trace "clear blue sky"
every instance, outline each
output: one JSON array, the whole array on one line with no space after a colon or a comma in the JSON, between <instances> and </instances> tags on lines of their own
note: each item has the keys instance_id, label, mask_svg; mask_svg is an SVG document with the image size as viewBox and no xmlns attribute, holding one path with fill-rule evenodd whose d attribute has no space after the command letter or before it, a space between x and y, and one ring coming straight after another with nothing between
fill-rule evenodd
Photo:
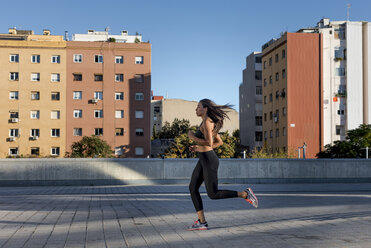
<instances>
[{"instance_id":1,"label":"clear blue sky","mask_svg":"<svg viewBox=\"0 0 371 248\"><path fill-rule=\"evenodd\" d=\"M129 34L142 33L144 41L150 40L152 47L152 87L154 94L197 101L203 98L210 98L219 104L232 103L238 110L238 87L242 80L242 71L245 65L245 59L251 52L261 50L261 45L273 38L279 37L280 33L285 31L294 32L303 27L314 26L321 18L326 17L332 20L346 20L347 4L351 4L350 21L371 21L371 0L314 0L310 1L296 0L231 0L227 1L211 0L115 0L65 0L61 1L45 0L5 0L1 1L2 12L0 16L0 33L7 33L9 27L16 27L20 29L31 29L40 35L43 29L50 29L52 34L63 35L65 30L71 33L86 33L88 29L103 30L109 25L111 34L119 34L120 30L128 30Z\"/></svg>"}]
</instances>

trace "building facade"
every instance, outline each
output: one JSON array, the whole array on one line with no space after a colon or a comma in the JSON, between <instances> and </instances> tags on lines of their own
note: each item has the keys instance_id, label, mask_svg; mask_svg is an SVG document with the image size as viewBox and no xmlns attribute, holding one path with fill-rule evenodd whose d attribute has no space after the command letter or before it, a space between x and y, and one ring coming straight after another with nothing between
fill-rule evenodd
<instances>
[{"instance_id":1,"label":"building facade","mask_svg":"<svg viewBox=\"0 0 371 248\"><path fill-rule=\"evenodd\" d=\"M261 52L254 52L246 57L246 67L243 71L243 81L239 87L239 115L240 136L241 144L247 147L247 151L250 152L255 149L259 150L263 147L262 117L263 116L262 109L262 73Z\"/></svg>"},{"instance_id":2,"label":"building facade","mask_svg":"<svg viewBox=\"0 0 371 248\"><path fill-rule=\"evenodd\" d=\"M123 32L119 35L113 36L105 32L89 31L88 35L74 35L72 41L65 41L62 36L50 35L50 30L44 30L44 35L34 35L33 31L10 29L8 34L0 34L0 65L3 69L0 73L0 77L6 87L0 88L0 115L8 117L1 122L0 136L4 141L0 146L0 157L15 156L44 156L63 157L70 149L72 143L80 140L83 136L100 135L115 151L115 155L126 157L147 157L150 153L150 132L151 45L140 41L142 36L130 36Z\"/></svg>"},{"instance_id":3,"label":"building facade","mask_svg":"<svg viewBox=\"0 0 371 248\"><path fill-rule=\"evenodd\" d=\"M2 116L0 124L0 136L2 141L0 145L0 157L15 156L45 156L58 157L64 155L66 142L65 133L66 116L65 111L66 99L65 95L66 89L66 48L66 43L61 36L50 35L50 30L44 30L44 35L36 35L31 31L9 29L9 34L0 34L0 75L2 86L0 90L0 116Z\"/></svg>"},{"instance_id":4,"label":"building facade","mask_svg":"<svg viewBox=\"0 0 371 248\"><path fill-rule=\"evenodd\" d=\"M280 39L271 41L267 43L262 47L263 113L263 135L264 145L269 151L274 152L282 151L292 153L294 152L305 143L307 146L306 150L308 158L313 158L320 150L323 145L322 140L322 67L321 63L322 59L322 45L321 34L309 33L285 33Z\"/></svg>"}]
</instances>

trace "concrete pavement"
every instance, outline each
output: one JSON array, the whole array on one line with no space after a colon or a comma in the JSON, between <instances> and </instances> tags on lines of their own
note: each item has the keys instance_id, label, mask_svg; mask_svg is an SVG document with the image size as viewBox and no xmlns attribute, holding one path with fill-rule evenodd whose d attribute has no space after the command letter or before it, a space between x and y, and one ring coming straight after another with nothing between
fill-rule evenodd
<instances>
[{"instance_id":1,"label":"concrete pavement","mask_svg":"<svg viewBox=\"0 0 371 248\"><path fill-rule=\"evenodd\" d=\"M260 209L254 209L241 199L210 200L204 193L203 196L206 217L210 226L209 231L186 231L186 227L191 225L196 216L186 185L124 186L59 187L0 187L0 247L8 248L25 247L95 247L99 248L110 247L272 247L283 248L296 247L305 248L360 247L371 248L371 184L257 184L252 186L259 199ZM245 185L227 185L219 186L228 189L243 190Z\"/></svg>"}]
</instances>

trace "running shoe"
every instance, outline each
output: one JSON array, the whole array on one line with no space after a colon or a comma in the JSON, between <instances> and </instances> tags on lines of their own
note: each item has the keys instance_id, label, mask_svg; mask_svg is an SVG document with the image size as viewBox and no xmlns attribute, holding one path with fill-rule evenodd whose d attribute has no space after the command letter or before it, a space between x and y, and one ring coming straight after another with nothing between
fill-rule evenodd
<instances>
[{"instance_id":1,"label":"running shoe","mask_svg":"<svg viewBox=\"0 0 371 248\"><path fill-rule=\"evenodd\" d=\"M196 220L198 221L195 221L193 225L186 230L190 230L188 231L196 230L208 230L208 226L207 222L203 223L200 222L200 220Z\"/></svg>"},{"instance_id":2,"label":"running shoe","mask_svg":"<svg viewBox=\"0 0 371 248\"><path fill-rule=\"evenodd\" d=\"M258 208L258 200L254 193L253 192L251 188L248 188L244 191L248 194L246 199L245 200L253 206L253 207Z\"/></svg>"}]
</instances>

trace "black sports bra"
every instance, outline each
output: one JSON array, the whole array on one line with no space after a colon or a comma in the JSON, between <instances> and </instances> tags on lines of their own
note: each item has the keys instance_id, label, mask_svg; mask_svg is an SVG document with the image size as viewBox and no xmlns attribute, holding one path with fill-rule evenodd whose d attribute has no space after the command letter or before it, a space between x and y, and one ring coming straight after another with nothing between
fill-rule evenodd
<instances>
[{"instance_id":1,"label":"black sports bra","mask_svg":"<svg viewBox=\"0 0 371 248\"><path fill-rule=\"evenodd\" d=\"M196 132L195 135L196 137L201 139L205 139L204 134L201 132L200 127L199 127Z\"/></svg>"}]
</instances>

